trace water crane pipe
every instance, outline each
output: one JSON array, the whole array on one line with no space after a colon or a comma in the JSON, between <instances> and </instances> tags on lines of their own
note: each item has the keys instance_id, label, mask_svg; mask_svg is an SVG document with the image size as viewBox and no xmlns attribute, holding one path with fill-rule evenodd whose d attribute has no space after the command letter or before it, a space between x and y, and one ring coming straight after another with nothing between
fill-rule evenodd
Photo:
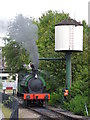
<instances>
[{"instance_id":1,"label":"water crane pipe","mask_svg":"<svg viewBox=\"0 0 90 120\"><path fill-rule=\"evenodd\" d=\"M62 61L66 59L64 58L39 58L39 60L45 60L50 61L48 60L57 61L55 60L59 61L62 60Z\"/></svg>"}]
</instances>

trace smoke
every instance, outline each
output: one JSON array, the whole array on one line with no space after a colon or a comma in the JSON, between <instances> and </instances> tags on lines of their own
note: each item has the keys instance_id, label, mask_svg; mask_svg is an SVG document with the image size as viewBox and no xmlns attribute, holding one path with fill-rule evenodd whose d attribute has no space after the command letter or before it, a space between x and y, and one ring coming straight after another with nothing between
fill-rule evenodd
<instances>
[{"instance_id":1,"label":"smoke","mask_svg":"<svg viewBox=\"0 0 90 120\"><path fill-rule=\"evenodd\" d=\"M38 58L39 58L38 50L36 44L36 42L35 42L38 38L37 31L38 33L38 27L33 23L32 19L31 19L24 17L20 14L21 15L16 16L15 20L11 22L8 29L9 31L9 36L13 39L20 43L23 43L23 45L27 50L28 51L30 52L30 58L33 63L34 63L35 67L35 69L38 69L39 62Z\"/></svg>"}]
</instances>

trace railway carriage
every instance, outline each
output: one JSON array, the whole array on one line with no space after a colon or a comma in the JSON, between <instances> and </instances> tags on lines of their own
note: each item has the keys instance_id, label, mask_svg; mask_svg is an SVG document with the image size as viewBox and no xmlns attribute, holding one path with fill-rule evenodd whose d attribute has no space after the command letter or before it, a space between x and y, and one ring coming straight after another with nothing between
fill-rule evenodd
<instances>
[{"instance_id":1,"label":"railway carriage","mask_svg":"<svg viewBox=\"0 0 90 120\"><path fill-rule=\"evenodd\" d=\"M0 80L2 84L2 89L5 94L5 92L9 93L13 93L13 96L15 92L16 94L17 88L18 78L18 74L14 74L12 75L9 73L0 73Z\"/></svg>"}]
</instances>

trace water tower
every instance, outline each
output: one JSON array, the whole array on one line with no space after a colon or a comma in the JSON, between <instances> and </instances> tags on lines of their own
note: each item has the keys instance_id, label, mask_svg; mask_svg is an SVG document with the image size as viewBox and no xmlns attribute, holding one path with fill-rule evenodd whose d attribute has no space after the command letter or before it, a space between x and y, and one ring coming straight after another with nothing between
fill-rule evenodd
<instances>
[{"instance_id":1,"label":"water tower","mask_svg":"<svg viewBox=\"0 0 90 120\"><path fill-rule=\"evenodd\" d=\"M83 25L79 22L75 21L77 20L70 19L66 19L55 25L55 51L61 52L60 51L67 53L66 54L66 85L68 89L70 89L71 83L71 52L76 52L74 51L81 52L83 51Z\"/></svg>"}]
</instances>

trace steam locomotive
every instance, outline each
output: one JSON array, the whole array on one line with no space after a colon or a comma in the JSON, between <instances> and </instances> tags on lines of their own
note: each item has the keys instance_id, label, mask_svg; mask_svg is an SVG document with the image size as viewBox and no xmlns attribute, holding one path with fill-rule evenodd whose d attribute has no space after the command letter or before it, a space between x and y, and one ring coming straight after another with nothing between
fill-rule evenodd
<instances>
[{"instance_id":1,"label":"steam locomotive","mask_svg":"<svg viewBox=\"0 0 90 120\"><path fill-rule=\"evenodd\" d=\"M46 87L45 81L44 81L43 77L39 75L37 70L34 69L34 65L32 63L31 65L32 71L29 73L21 74L19 78L18 85L18 89L17 96L22 96L23 98L24 103L22 104L25 106L30 105L34 105L43 106L43 103L47 104L48 100L50 99L50 95L49 93L45 93Z\"/></svg>"}]
</instances>

